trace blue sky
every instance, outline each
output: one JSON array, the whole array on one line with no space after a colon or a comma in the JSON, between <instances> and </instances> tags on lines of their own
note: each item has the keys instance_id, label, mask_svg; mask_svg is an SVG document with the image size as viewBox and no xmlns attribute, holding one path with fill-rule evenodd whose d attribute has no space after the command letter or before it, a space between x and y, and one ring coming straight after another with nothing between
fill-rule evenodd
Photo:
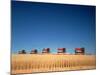
<instances>
[{"instance_id":1,"label":"blue sky","mask_svg":"<svg viewBox=\"0 0 100 75\"><path fill-rule=\"evenodd\" d=\"M79 47L85 47L87 53L95 54L95 49L96 51L95 44L95 6L89 6L77 5L59 4L42 3L32 2L26 2L16 1L12 1L12 52L15 53L22 49L24 49L28 52L35 48L39 51L42 52L40 51L44 48L51 48L51 52L54 53L58 52L57 51L57 48L64 47L66 48L68 53L74 53L74 48Z\"/></svg>"}]
</instances>

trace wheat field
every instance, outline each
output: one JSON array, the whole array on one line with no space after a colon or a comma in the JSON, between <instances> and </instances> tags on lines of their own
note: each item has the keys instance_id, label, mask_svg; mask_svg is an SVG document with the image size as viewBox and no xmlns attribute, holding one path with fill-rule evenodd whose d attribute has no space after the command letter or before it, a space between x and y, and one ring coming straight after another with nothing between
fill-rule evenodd
<instances>
[{"instance_id":1,"label":"wheat field","mask_svg":"<svg viewBox=\"0 0 100 75\"><path fill-rule=\"evenodd\" d=\"M11 71L12 74L21 74L25 73L23 74L31 73L46 72L61 71L77 70L81 70L94 69L96 68L96 56L94 55L76 55L60 54L61 55L55 54L12 54L11 67L12 70Z\"/></svg>"}]
</instances>

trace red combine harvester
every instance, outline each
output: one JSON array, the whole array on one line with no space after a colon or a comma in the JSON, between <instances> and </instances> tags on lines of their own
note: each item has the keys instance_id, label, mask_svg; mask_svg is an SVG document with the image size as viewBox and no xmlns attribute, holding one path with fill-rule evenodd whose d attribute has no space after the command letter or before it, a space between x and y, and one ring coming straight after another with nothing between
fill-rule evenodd
<instances>
[{"instance_id":1,"label":"red combine harvester","mask_svg":"<svg viewBox=\"0 0 100 75\"><path fill-rule=\"evenodd\" d=\"M66 48L58 48L58 54L61 53L65 53L66 52Z\"/></svg>"},{"instance_id":2,"label":"red combine harvester","mask_svg":"<svg viewBox=\"0 0 100 75\"><path fill-rule=\"evenodd\" d=\"M75 48L75 54L78 55L84 55L85 53L85 48Z\"/></svg>"},{"instance_id":3,"label":"red combine harvester","mask_svg":"<svg viewBox=\"0 0 100 75\"><path fill-rule=\"evenodd\" d=\"M26 54L26 51L24 50L22 50L17 53L19 54Z\"/></svg>"},{"instance_id":4,"label":"red combine harvester","mask_svg":"<svg viewBox=\"0 0 100 75\"><path fill-rule=\"evenodd\" d=\"M31 50L30 54L37 54L38 53L37 49L32 49L34 50Z\"/></svg>"},{"instance_id":5,"label":"red combine harvester","mask_svg":"<svg viewBox=\"0 0 100 75\"><path fill-rule=\"evenodd\" d=\"M50 53L50 48L44 48L42 51L42 53Z\"/></svg>"}]
</instances>

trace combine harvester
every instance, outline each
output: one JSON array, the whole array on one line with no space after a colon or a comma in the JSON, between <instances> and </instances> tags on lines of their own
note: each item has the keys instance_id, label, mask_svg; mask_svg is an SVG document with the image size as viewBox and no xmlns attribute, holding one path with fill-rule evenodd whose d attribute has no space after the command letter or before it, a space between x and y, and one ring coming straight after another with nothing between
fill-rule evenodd
<instances>
[{"instance_id":1,"label":"combine harvester","mask_svg":"<svg viewBox=\"0 0 100 75\"><path fill-rule=\"evenodd\" d=\"M75 48L75 54L67 54L66 52L66 48L58 48L58 50L57 54L51 54L50 52L50 48L44 48L42 52L42 54L39 54L37 50L36 49L31 51L31 53L30 54L26 54L26 53L27 52L23 51L18 54L12 54L12 72L10 73L15 74L27 74L32 73L47 72L62 71L78 70L82 70L95 69L96 67L96 59L95 55L85 55L85 49L83 48Z\"/></svg>"}]
</instances>

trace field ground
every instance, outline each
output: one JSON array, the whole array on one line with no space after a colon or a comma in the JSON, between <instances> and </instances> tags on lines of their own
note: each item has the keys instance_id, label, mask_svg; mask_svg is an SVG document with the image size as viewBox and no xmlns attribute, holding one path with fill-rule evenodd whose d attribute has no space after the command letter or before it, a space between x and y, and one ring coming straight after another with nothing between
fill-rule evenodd
<instances>
[{"instance_id":1,"label":"field ground","mask_svg":"<svg viewBox=\"0 0 100 75\"><path fill-rule=\"evenodd\" d=\"M14 74L30 73L46 72L60 71L64 71L77 70L82 70L95 69L96 67L96 56L94 55L69 55L63 54L59 55L55 54L12 54L12 59L11 63L12 63L11 67L12 69L11 73Z\"/></svg>"}]
</instances>

